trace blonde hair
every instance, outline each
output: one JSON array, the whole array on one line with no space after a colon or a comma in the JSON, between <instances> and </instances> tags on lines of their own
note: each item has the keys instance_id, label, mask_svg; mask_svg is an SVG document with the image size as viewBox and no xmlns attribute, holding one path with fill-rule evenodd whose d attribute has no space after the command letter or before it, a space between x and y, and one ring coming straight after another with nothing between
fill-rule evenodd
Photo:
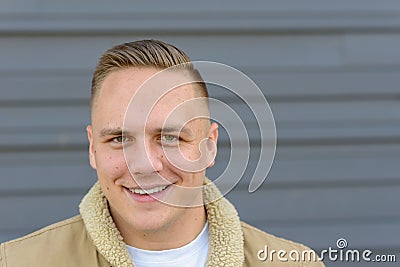
<instances>
[{"instance_id":1,"label":"blonde hair","mask_svg":"<svg viewBox=\"0 0 400 267\"><path fill-rule=\"evenodd\" d=\"M191 60L188 55L181 50L174 46L158 40L140 40L138 41L130 42L114 46L105 52L100 58L93 75L91 90L91 106L107 75L114 71L125 69L131 67L153 67L163 69L183 64L193 70ZM205 83L200 83L201 91L202 96L209 97ZM197 74L199 78L200 76L196 70Z\"/></svg>"}]
</instances>

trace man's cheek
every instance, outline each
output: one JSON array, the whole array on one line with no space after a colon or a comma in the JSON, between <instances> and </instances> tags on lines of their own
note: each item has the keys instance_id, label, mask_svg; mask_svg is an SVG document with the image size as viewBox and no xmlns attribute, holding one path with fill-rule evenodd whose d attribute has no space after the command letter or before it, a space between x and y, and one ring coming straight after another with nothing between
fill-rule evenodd
<instances>
[{"instance_id":1,"label":"man's cheek","mask_svg":"<svg viewBox=\"0 0 400 267\"><path fill-rule=\"evenodd\" d=\"M109 156L105 158L102 158L98 164L98 170L101 170L102 174L110 178L110 179L114 179L118 178L122 176L127 172L128 172L125 161L124 157L118 156Z\"/></svg>"}]
</instances>

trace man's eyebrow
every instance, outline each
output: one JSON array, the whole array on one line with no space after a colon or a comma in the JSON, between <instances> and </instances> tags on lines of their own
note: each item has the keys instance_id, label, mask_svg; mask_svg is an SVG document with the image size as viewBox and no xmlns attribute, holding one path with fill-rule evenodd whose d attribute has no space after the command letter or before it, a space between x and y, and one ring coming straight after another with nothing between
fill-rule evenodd
<instances>
[{"instance_id":1,"label":"man's eyebrow","mask_svg":"<svg viewBox=\"0 0 400 267\"><path fill-rule=\"evenodd\" d=\"M190 129L186 127L176 126L167 126L169 127L159 128L155 129L155 132L162 133L160 132L169 133L173 133L180 132L184 133L188 135L193 135L193 133ZM122 129L118 128L105 128L100 131L100 137L115 136L120 136L124 135L125 136L129 136L131 133L128 131L123 131Z\"/></svg>"},{"instance_id":2,"label":"man's eyebrow","mask_svg":"<svg viewBox=\"0 0 400 267\"><path fill-rule=\"evenodd\" d=\"M130 133L126 131L121 131L123 130L119 128L105 128L100 131L100 137L113 136L127 135Z\"/></svg>"},{"instance_id":3,"label":"man's eyebrow","mask_svg":"<svg viewBox=\"0 0 400 267\"><path fill-rule=\"evenodd\" d=\"M193 135L193 133L190 129L186 127L176 126L166 126L168 127L160 128L156 129L157 132L164 132L166 133L179 132L177 133L182 132L188 135Z\"/></svg>"}]
</instances>

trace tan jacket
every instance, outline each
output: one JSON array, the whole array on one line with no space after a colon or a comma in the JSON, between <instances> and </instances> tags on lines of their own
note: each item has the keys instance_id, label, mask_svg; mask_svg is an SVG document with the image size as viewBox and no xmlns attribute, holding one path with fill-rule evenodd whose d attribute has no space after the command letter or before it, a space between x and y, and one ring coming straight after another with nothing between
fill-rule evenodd
<instances>
[{"instance_id":1,"label":"tan jacket","mask_svg":"<svg viewBox=\"0 0 400 267\"><path fill-rule=\"evenodd\" d=\"M76 266L93 267L97 266L104 267L133 267L134 265L125 246L123 240L110 215L107 202L98 183L96 183L82 201L80 205L80 215L52 225L21 238L1 244L0 249L0 267L19 267L23 266L38 267L68 267ZM206 206L207 216L209 224L210 239L207 266L212 267L223 266L227 267L290 266L323 266L322 262L306 261L293 261L294 255L301 255L303 250L309 250L305 246L273 236L240 221L236 210L224 197ZM204 192L205 199L215 199L220 193L216 186L212 186ZM264 262L259 259L265 257L265 252L270 256L272 250L277 251L273 255L273 260L269 257ZM288 261L279 260L277 254L279 250L284 250L287 254L280 257ZM297 250L298 254L292 253Z\"/></svg>"}]
</instances>

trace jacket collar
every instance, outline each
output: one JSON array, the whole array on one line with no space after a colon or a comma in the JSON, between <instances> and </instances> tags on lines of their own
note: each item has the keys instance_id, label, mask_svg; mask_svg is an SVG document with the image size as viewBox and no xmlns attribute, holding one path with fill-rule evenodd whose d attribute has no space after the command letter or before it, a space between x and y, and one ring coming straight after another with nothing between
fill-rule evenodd
<instances>
[{"instance_id":1,"label":"jacket collar","mask_svg":"<svg viewBox=\"0 0 400 267\"><path fill-rule=\"evenodd\" d=\"M206 178L205 183L207 185L203 191L205 203L210 203L205 205L209 227L210 239L207 266L231 266L233 267L242 266L244 261L244 244L240 221L237 212L231 203L223 197L215 185ZM98 182L97 182L83 199L79 207L81 215L89 235L98 251L112 266L123 267L134 267L134 266L122 237L115 224L110 214L107 201ZM209 202L216 199L219 200Z\"/></svg>"}]
</instances>

